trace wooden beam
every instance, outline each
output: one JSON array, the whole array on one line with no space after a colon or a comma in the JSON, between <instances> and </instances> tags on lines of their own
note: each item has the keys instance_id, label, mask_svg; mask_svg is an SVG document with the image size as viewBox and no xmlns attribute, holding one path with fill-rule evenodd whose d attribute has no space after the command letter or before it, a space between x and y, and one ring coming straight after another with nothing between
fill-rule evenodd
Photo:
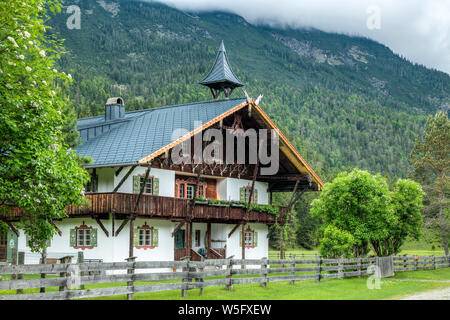
<instances>
[{"instance_id":1,"label":"wooden beam","mask_svg":"<svg viewBox=\"0 0 450 320\"><path fill-rule=\"evenodd\" d=\"M13 231L16 235L18 238L20 234L19 232L11 223L11 222L4 220L3 220L8 226L12 232Z\"/></svg>"},{"instance_id":2,"label":"wooden beam","mask_svg":"<svg viewBox=\"0 0 450 320\"><path fill-rule=\"evenodd\" d=\"M135 205L132 216L134 217L138 209L140 200L145 189L146 185L149 175L151 168L150 162L149 165L147 168L145 175L144 181L140 189L140 193L139 194L136 202Z\"/></svg>"},{"instance_id":3,"label":"wooden beam","mask_svg":"<svg viewBox=\"0 0 450 320\"><path fill-rule=\"evenodd\" d=\"M297 180L295 185L294 188L293 192L292 192L288 206L289 210L290 210L293 204L293 203L297 190L300 180Z\"/></svg>"},{"instance_id":4,"label":"wooden beam","mask_svg":"<svg viewBox=\"0 0 450 320\"><path fill-rule=\"evenodd\" d=\"M99 218L97 218L95 219L98 224L101 228L107 237L109 237L109 233L108 231L103 224Z\"/></svg>"},{"instance_id":5,"label":"wooden beam","mask_svg":"<svg viewBox=\"0 0 450 320\"><path fill-rule=\"evenodd\" d=\"M300 180L304 181L308 181L308 175L306 174L289 174L287 175L280 175L264 176L258 175L257 179L259 180L272 181L296 181Z\"/></svg>"},{"instance_id":6,"label":"wooden beam","mask_svg":"<svg viewBox=\"0 0 450 320\"><path fill-rule=\"evenodd\" d=\"M115 234L115 237L117 237L122 229L124 228L127 223L130 219L128 218L126 219L124 219L124 220L117 230Z\"/></svg>"},{"instance_id":7,"label":"wooden beam","mask_svg":"<svg viewBox=\"0 0 450 320\"><path fill-rule=\"evenodd\" d=\"M175 234L182 228L186 221L185 220L179 223L179 224L174 230L171 235L172 235L173 238Z\"/></svg>"},{"instance_id":8,"label":"wooden beam","mask_svg":"<svg viewBox=\"0 0 450 320\"><path fill-rule=\"evenodd\" d=\"M121 166L117 171L116 169L115 176L117 177L123 169L125 167Z\"/></svg>"},{"instance_id":9,"label":"wooden beam","mask_svg":"<svg viewBox=\"0 0 450 320\"><path fill-rule=\"evenodd\" d=\"M62 236L62 233L60 229L55 225L53 221L50 222L50 223L56 230L59 236Z\"/></svg>"},{"instance_id":10,"label":"wooden beam","mask_svg":"<svg viewBox=\"0 0 450 320\"><path fill-rule=\"evenodd\" d=\"M245 259L245 240L244 242L245 236L245 223L243 223L242 226L242 238L240 239L242 246L242 259ZM242 266L242 269L246 268L245 267L244 263Z\"/></svg>"},{"instance_id":11,"label":"wooden beam","mask_svg":"<svg viewBox=\"0 0 450 320\"><path fill-rule=\"evenodd\" d=\"M246 211L246 217L248 213L249 212L251 203L252 203L254 191L256 177L258 172L259 166L259 157L255 166L252 182L252 185L249 196L248 205Z\"/></svg>"},{"instance_id":12,"label":"wooden beam","mask_svg":"<svg viewBox=\"0 0 450 320\"><path fill-rule=\"evenodd\" d=\"M113 193L116 193L122 185L134 170L137 166L138 165L133 165L126 174L121 180L118 185L117 185L113 191Z\"/></svg>"},{"instance_id":13,"label":"wooden beam","mask_svg":"<svg viewBox=\"0 0 450 320\"><path fill-rule=\"evenodd\" d=\"M232 229L228 235L228 238L232 237L231 236L241 224L236 224L236 226Z\"/></svg>"}]
</instances>

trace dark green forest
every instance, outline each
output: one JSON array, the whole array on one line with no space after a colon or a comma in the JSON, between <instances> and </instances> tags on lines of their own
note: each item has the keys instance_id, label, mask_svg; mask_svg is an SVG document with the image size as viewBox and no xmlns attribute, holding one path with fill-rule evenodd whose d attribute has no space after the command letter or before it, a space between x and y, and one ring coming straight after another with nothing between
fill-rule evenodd
<instances>
[{"instance_id":1,"label":"dark green forest","mask_svg":"<svg viewBox=\"0 0 450 320\"><path fill-rule=\"evenodd\" d=\"M251 96L264 95L261 106L285 133L324 181L330 181L340 171L355 167L381 173L391 178L406 177L410 169L409 156L416 138L421 134L427 115L450 107L450 76L442 72L425 68L393 53L388 47L366 38L329 33L313 29L294 30L251 25L241 17L223 12L187 13L156 3L120 0L110 1L79 0L65 2L65 7L48 22L53 28L50 32L63 39L66 52L59 61L60 67L74 77L74 82L64 90L70 101L69 105L78 117L88 117L104 113L104 102L110 96L123 96L127 110L151 108L166 105L213 99L208 89L197 84L211 67L221 40L224 40L231 65ZM66 24L68 17L67 6L74 4L81 8L81 29L69 29ZM297 205L297 212L308 212L309 195ZM299 214L300 225L313 229L313 224L304 222L310 217ZM236 89L231 97L244 97L242 90ZM299 234L311 237L311 232L298 230Z\"/></svg>"}]
</instances>

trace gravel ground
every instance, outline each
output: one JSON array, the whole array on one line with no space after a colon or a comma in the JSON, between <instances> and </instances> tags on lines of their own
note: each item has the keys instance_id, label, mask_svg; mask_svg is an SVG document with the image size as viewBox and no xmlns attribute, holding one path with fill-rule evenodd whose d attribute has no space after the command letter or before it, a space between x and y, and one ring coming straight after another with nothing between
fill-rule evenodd
<instances>
[{"instance_id":1,"label":"gravel ground","mask_svg":"<svg viewBox=\"0 0 450 320\"><path fill-rule=\"evenodd\" d=\"M449 288L434 290L418 294L411 295L404 298L401 300L450 300L450 287L447 287Z\"/></svg>"}]
</instances>

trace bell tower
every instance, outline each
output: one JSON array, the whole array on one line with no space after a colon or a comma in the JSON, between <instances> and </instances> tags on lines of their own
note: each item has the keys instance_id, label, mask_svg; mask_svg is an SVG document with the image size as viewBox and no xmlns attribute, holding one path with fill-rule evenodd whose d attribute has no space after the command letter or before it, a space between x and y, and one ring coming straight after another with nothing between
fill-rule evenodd
<instances>
[{"instance_id":1,"label":"bell tower","mask_svg":"<svg viewBox=\"0 0 450 320\"><path fill-rule=\"evenodd\" d=\"M227 99L228 99L235 88L245 86L237 77L234 73L229 63L225 49L224 42L222 41L214 63L211 69L204 79L198 83L210 88L212 94L214 99L217 99L222 91Z\"/></svg>"}]
</instances>

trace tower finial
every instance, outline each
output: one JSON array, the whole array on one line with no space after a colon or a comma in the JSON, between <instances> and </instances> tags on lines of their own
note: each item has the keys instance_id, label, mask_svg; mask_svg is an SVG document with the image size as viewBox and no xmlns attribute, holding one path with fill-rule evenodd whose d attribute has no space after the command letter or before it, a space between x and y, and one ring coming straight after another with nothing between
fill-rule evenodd
<instances>
[{"instance_id":1,"label":"tower finial","mask_svg":"<svg viewBox=\"0 0 450 320\"><path fill-rule=\"evenodd\" d=\"M222 40L214 63L211 69L204 79L198 83L209 87L214 98L216 100L222 91L223 91L227 99L229 98L232 92L236 87L240 87L245 86L237 77L232 70L229 64L223 40Z\"/></svg>"}]
</instances>

